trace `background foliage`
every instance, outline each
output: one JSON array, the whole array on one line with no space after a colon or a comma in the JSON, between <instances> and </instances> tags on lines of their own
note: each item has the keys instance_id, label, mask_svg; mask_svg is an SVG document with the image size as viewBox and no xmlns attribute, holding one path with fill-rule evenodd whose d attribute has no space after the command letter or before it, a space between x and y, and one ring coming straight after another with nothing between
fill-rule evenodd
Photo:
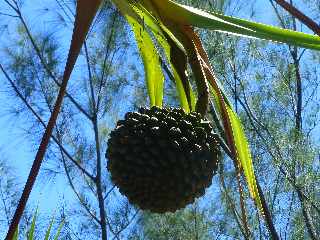
<instances>
[{"instance_id":1,"label":"background foliage","mask_svg":"<svg viewBox=\"0 0 320 240\"><path fill-rule=\"evenodd\" d=\"M46 195L55 184L68 200L58 199L58 222L65 221L61 239L100 239L101 234L107 233L108 239L245 239L239 208L234 168L230 161L222 161L218 174L204 197L191 206L174 214L159 215L142 212L130 205L110 182L104 156L108 135L116 120L123 117L124 112L145 104L148 98L144 84L142 63L138 56L132 32L110 1L105 1L87 39L69 86L63 109L54 133L37 188L41 189L48 184ZM199 31L215 71L231 99L234 107L243 120L252 151L255 170L265 193L280 239L312 239L309 228L316 232L320 229L319 128L319 52L283 45L279 45L256 40L229 36L219 33ZM58 90L59 82L62 74L75 11L74 1L40 1L37 6L18 1L22 15L15 15L7 1L1 2L1 53L2 87L1 98L7 99L1 110L2 115L11 130L16 132L15 136L25 142L24 152L35 151ZM206 9L215 9L226 14L258 20L287 28L308 31L302 25L270 1L179 1L186 4ZM0 200L0 229L6 229L25 177L18 179L11 168L23 165L27 169L29 159L21 155L18 160L14 155L1 161ZM246 201L252 239L268 239L268 231L258 217L253 203L246 190ZM294 1L300 9L308 9L306 13L318 22L320 14L316 1ZM170 76L166 76L165 89L165 105L178 105L177 97ZM40 214L41 221L37 231L40 236L53 213ZM4 150L9 149L11 136L4 128L0 133ZM28 231L33 214L27 211L20 232ZM37 204L37 195L28 207L34 209ZM45 23L42 28L40 21ZM39 203L45 206L46 202Z\"/></svg>"}]
</instances>

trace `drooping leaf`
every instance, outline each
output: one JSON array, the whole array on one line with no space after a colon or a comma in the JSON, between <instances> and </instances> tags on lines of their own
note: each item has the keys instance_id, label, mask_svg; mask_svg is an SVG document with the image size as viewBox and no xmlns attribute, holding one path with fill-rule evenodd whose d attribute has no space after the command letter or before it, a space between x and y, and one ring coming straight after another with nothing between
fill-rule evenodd
<instances>
[{"instance_id":1,"label":"drooping leaf","mask_svg":"<svg viewBox=\"0 0 320 240\"><path fill-rule=\"evenodd\" d=\"M241 121L233 110L228 99L227 100L226 96L218 86L217 82L213 78L209 78L209 81L212 87L212 94L214 98L215 104L223 119L224 126L226 131L226 136L228 140L229 137L229 144L233 144L235 157L238 165L240 169L243 169L245 178L247 182L249 191L252 198L263 216L264 212L261 202L261 197L258 191L257 186L256 180L254 172L252 158L247 139L244 133Z\"/></svg>"},{"instance_id":2,"label":"drooping leaf","mask_svg":"<svg viewBox=\"0 0 320 240\"><path fill-rule=\"evenodd\" d=\"M161 107L163 99L163 93L164 75L162 71L159 55L152 38L146 28L145 24L144 19L139 16L132 8L133 5L130 4L125 1L115 1L118 2L120 11L126 18L132 29L134 33L138 48L144 65L145 75L145 79L147 87L150 100L150 105L152 106L156 105Z\"/></svg>"},{"instance_id":3,"label":"drooping leaf","mask_svg":"<svg viewBox=\"0 0 320 240\"><path fill-rule=\"evenodd\" d=\"M206 77L204 73L204 69L202 65L202 62L198 60L198 55L191 51L189 50L193 48L193 44L191 40L190 42L187 36L186 37L185 27L181 26L177 26L175 27L171 25L167 25L167 26L171 32L172 31L180 42L181 42L186 50L187 58L188 56L188 61L190 65L194 75L198 94L195 108L200 114L204 116L207 111L209 97L209 86L208 88Z\"/></svg>"},{"instance_id":4,"label":"drooping leaf","mask_svg":"<svg viewBox=\"0 0 320 240\"><path fill-rule=\"evenodd\" d=\"M195 62L194 64L200 64L202 69L205 73L205 77L201 77L207 80L211 84L213 93L213 98L221 117L224 126L226 138L230 149L235 159L236 168L243 169L246 180L247 180L249 191L251 195L259 209L262 214L264 213L261 203L261 199L258 191L255 177L254 173L252 160L248 142L244 133L241 122L233 110L228 99L225 96L225 95L219 87L218 81L214 75L213 71L210 66L209 60L203 47L200 38L194 32L191 28L186 28L185 31L193 42L195 48L194 53L198 55L199 63Z\"/></svg>"},{"instance_id":5,"label":"drooping leaf","mask_svg":"<svg viewBox=\"0 0 320 240\"><path fill-rule=\"evenodd\" d=\"M50 116L46 129L42 137L39 147L32 165L28 179L19 202L8 231L6 238L8 239L12 239L18 226L27 202L41 166L45 153L47 149L52 132L55 125L62 105L68 82L81 49L89 29L97 11L101 3L101 0L93 0L89 1L83 0L77 0L76 16L74 26L72 38L67 60L65 67L61 85L52 113Z\"/></svg>"},{"instance_id":6,"label":"drooping leaf","mask_svg":"<svg viewBox=\"0 0 320 240\"><path fill-rule=\"evenodd\" d=\"M147 25L151 27L156 39L163 49L167 59L169 61L176 84L177 91L179 95L180 103L183 109L188 112L195 110L195 97L188 79L187 72L187 57L183 46L180 42L164 24L149 13L150 10L146 9L143 5L139 4L139 8L141 9L142 13ZM148 7L151 8L152 12L156 12L155 11L149 1ZM145 3L148 1L144 1Z\"/></svg>"},{"instance_id":7,"label":"drooping leaf","mask_svg":"<svg viewBox=\"0 0 320 240\"><path fill-rule=\"evenodd\" d=\"M171 64L172 64L173 74L176 80L176 86L181 100L180 102L185 110L188 106L188 111L194 111L195 109L195 97L192 91L188 78L187 74L187 70L188 62L186 54L178 47L172 39L168 36L167 38L170 46L170 52L166 54L169 55Z\"/></svg>"},{"instance_id":8,"label":"drooping leaf","mask_svg":"<svg viewBox=\"0 0 320 240\"><path fill-rule=\"evenodd\" d=\"M211 13L188 6L176 3L170 0L161 0L163 1L152 0L153 4L157 6L158 10L161 14L161 17L177 23L181 25L191 25L197 27L243 36L275 41L312 49L320 50L320 37L313 35L275 27L238 18L227 16L213 12Z\"/></svg>"},{"instance_id":9,"label":"drooping leaf","mask_svg":"<svg viewBox=\"0 0 320 240\"><path fill-rule=\"evenodd\" d=\"M147 85L150 98L150 105L153 106L155 105L161 107L163 98L163 89L164 77L161 66L158 53L156 48L148 32L146 31L145 26L140 25L137 21L132 18L127 17L127 19L132 28L135 35L136 41L142 58L145 71L145 77Z\"/></svg>"},{"instance_id":10,"label":"drooping leaf","mask_svg":"<svg viewBox=\"0 0 320 240\"><path fill-rule=\"evenodd\" d=\"M69 79L77 59L90 27L93 20L97 12L102 0L91 0L90 2L85 0L77 0L77 11L72 38L70 46L67 60L64 73L63 80Z\"/></svg>"},{"instance_id":11,"label":"drooping leaf","mask_svg":"<svg viewBox=\"0 0 320 240\"><path fill-rule=\"evenodd\" d=\"M129 17L127 19L131 26L134 32L138 47L143 60L145 71L145 76L147 84L150 97L150 105L162 106L163 94L163 89L164 77L161 66L158 53L156 48L149 34L146 30L144 26L142 26L136 21Z\"/></svg>"},{"instance_id":12,"label":"drooping leaf","mask_svg":"<svg viewBox=\"0 0 320 240\"><path fill-rule=\"evenodd\" d=\"M183 46L165 26L149 12L152 7L149 1L148 5L149 9L146 9L143 5L139 3L131 4L131 7L138 16L143 19L143 23L152 31L154 38L158 44L163 50L171 71L169 74L172 74L175 82L180 102L181 107L187 112L194 110L195 102L195 98L190 84L186 75L187 61L186 57L183 51Z\"/></svg>"},{"instance_id":13,"label":"drooping leaf","mask_svg":"<svg viewBox=\"0 0 320 240\"><path fill-rule=\"evenodd\" d=\"M254 199L256 204L263 214L263 210L258 190L255 176L253 166L253 164L248 142L243 129L242 124L240 120L236 114L230 106L226 104L226 107L230 121L232 129L233 137L236 148L237 153L237 157L241 163L242 169L243 167L245 177L248 183L248 187L252 198Z\"/></svg>"}]
</instances>

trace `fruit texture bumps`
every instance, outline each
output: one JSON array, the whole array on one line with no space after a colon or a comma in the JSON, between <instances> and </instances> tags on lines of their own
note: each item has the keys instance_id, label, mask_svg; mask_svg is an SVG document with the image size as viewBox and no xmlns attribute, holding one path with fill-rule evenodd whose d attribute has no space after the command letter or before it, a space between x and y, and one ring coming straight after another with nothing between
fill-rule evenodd
<instances>
[{"instance_id":1,"label":"fruit texture bumps","mask_svg":"<svg viewBox=\"0 0 320 240\"><path fill-rule=\"evenodd\" d=\"M110 172L112 180L122 194L126 196L131 203L137 205L142 209L149 210L156 213L173 212L185 206L204 194L206 188L211 184L212 178L216 171L220 153L216 134L212 133L212 129L209 122L201 120L201 115L195 112L188 114L181 109L152 107L151 109L140 108L138 112L128 112L123 120L119 120L115 129L111 133L108 143L108 149L106 155L108 160L107 167Z\"/></svg>"}]
</instances>

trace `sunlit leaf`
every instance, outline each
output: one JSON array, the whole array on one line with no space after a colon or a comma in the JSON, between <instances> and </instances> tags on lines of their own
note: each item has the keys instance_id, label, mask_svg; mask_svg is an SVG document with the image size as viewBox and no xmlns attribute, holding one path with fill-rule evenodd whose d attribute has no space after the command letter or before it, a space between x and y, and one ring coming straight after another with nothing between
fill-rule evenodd
<instances>
[{"instance_id":1,"label":"sunlit leaf","mask_svg":"<svg viewBox=\"0 0 320 240\"><path fill-rule=\"evenodd\" d=\"M132 8L152 31L154 36L158 43L163 49L170 66L176 85L177 90L180 102L182 108L187 112L194 110L195 102L195 98L186 74L187 62L186 56L183 51L183 46L163 24L157 19L149 13L149 11L140 4L137 3L137 5L132 5Z\"/></svg>"},{"instance_id":2,"label":"sunlit leaf","mask_svg":"<svg viewBox=\"0 0 320 240\"><path fill-rule=\"evenodd\" d=\"M223 15L213 12L211 13L188 6L182 5L169 0L163 0L161 1L151 0L158 8L162 18L166 18L179 24L184 25L190 25L202 28L243 36L275 41L312 49L320 50L320 37L317 36L280 28L268 25Z\"/></svg>"},{"instance_id":3,"label":"sunlit leaf","mask_svg":"<svg viewBox=\"0 0 320 240\"><path fill-rule=\"evenodd\" d=\"M19 236L19 228L18 226L14 234L13 239L14 240L18 240Z\"/></svg>"},{"instance_id":4,"label":"sunlit leaf","mask_svg":"<svg viewBox=\"0 0 320 240\"><path fill-rule=\"evenodd\" d=\"M145 78L147 86L151 106L162 106L163 96L163 92L164 76L162 70L158 52L151 37L148 32L145 25L144 21L141 22L141 17L132 10L131 5L127 3L122 1L121 9L120 9L122 13L126 18L132 29L134 33L138 48L143 61L145 73Z\"/></svg>"},{"instance_id":5,"label":"sunlit leaf","mask_svg":"<svg viewBox=\"0 0 320 240\"><path fill-rule=\"evenodd\" d=\"M37 209L33 217L31 225L27 235L27 239L29 240L33 240L34 238L35 226L37 225L35 225L38 212L38 209Z\"/></svg>"},{"instance_id":6,"label":"sunlit leaf","mask_svg":"<svg viewBox=\"0 0 320 240\"><path fill-rule=\"evenodd\" d=\"M161 66L158 53L156 48L149 34L145 29L145 27L141 25L136 21L128 16L128 21L133 29L139 50L143 60L145 71L145 76L149 93L150 99L150 105L153 106L153 105L162 106L163 96L163 89L164 77Z\"/></svg>"},{"instance_id":7,"label":"sunlit leaf","mask_svg":"<svg viewBox=\"0 0 320 240\"><path fill-rule=\"evenodd\" d=\"M54 240L58 240L59 237L61 233L62 228L64 224L64 219L60 224L54 237Z\"/></svg>"},{"instance_id":8,"label":"sunlit leaf","mask_svg":"<svg viewBox=\"0 0 320 240\"><path fill-rule=\"evenodd\" d=\"M54 222L54 218L51 219L53 220L51 220L49 225L46 231L46 232L44 240L49 240L51 230Z\"/></svg>"},{"instance_id":9,"label":"sunlit leaf","mask_svg":"<svg viewBox=\"0 0 320 240\"><path fill-rule=\"evenodd\" d=\"M248 142L243 129L242 124L240 120L236 114L230 106L226 104L226 107L229 117L232 128L233 137L236 148L237 153L237 157L241 163L242 169L243 167L245 177L247 181L249 190L253 199L255 200L256 204L260 210L262 210L261 199L260 199L254 172L252 158Z\"/></svg>"}]
</instances>

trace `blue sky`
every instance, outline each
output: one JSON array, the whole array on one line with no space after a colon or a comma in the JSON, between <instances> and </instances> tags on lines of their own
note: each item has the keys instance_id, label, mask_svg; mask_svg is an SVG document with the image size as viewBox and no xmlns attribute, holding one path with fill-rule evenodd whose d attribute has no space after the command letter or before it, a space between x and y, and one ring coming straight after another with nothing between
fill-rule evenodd
<instances>
[{"instance_id":1,"label":"blue sky","mask_svg":"<svg viewBox=\"0 0 320 240\"><path fill-rule=\"evenodd\" d=\"M8 114L13 106L21 104L17 98L13 98L7 95L6 90L8 89L8 85L1 72L0 77L1 86L5 86L0 91L0 152L2 157L6 160L8 165L11 166L16 178L16 182L23 187L29 173L37 148L35 144L25 137L25 132L28 128L28 124L33 116L23 117L18 118ZM35 187L32 191L28 207L33 211L38 205L40 214L48 218L52 216L63 200L71 205L74 200L71 189L69 187L64 176L60 176L50 179L38 178ZM42 30L51 27L52 23L49 16L40 11L47 3L51 4L55 1L44 1L34 0L24 5L23 10L24 15L32 29L41 28ZM63 40L65 51L67 50L71 36L65 35ZM7 40L5 34L0 34L0 49ZM4 2L0 2L0 7L2 13L7 9ZM5 230L0 225L0 239L3 239ZM5 59L0 57L1 64ZM8 29L13 34L14 29Z\"/></svg>"},{"instance_id":2,"label":"blue sky","mask_svg":"<svg viewBox=\"0 0 320 240\"><path fill-rule=\"evenodd\" d=\"M24 137L25 119L18 119L8 116L7 112L13 104L15 104L11 97L9 100L4 90L0 90L0 152L2 155L14 169L17 177L17 181L22 184L24 183L34 158L36 148L33 143ZM31 195L31 202L33 207L39 204L41 214L49 216L53 214L55 209L59 207L59 203L63 197L71 202L73 201L73 196L70 189L67 184L64 176L55 178L53 181L48 182L43 179L38 179L36 186ZM44 5L53 3L55 1L47 1L33 0L26 3L27 4L24 8L24 12L30 26L35 29L41 26L42 29L49 28L53 25L50 17L39 11ZM256 2L256 14L260 18L256 19L265 23L275 24L270 4L267 0L260 0ZM61 41L65 44L62 49L67 49L71 35L69 34L61 34ZM6 85L5 80L0 73L0 81L2 86ZM0 36L0 48L3 41L5 42L5 36ZM3 9L3 1L0 5L0 9ZM249 17L245 13L243 17ZM0 238L4 238L3 237L0 232Z\"/></svg>"},{"instance_id":3,"label":"blue sky","mask_svg":"<svg viewBox=\"0 0 320 240\"><path fill-rule=\"evenodd\" d=\"M34 118L32 115L24 115L17 118L8 114L13 106L21 104L20 100L14 97L9 97L6 90L10 89L6 80L1 73L0 80L3 86L6 86L0 94L0 151L5 156L8 165L12 167L16 177L16 181L23 187L29 173L37 148L38 143L33 141L29 137L25 137L25 132ZM73 206L75 201L75 197L64 175L58 175L54 178L50 179L44 178L42 174L45 165L42 165L42 169L40 173L28 203L29 208L34 210L38 205L40 214L44 217L50 218L61 205L63 200L68 206ZM65 58L67 57L67 53L71 37L71 31L61 31L56 22L52 21L53 17L41 10L45 7L50 7L46 4L54 4L54 1L46 1L34 0L31 2L26 2L22 9L27 23L32 31L36 33L37 30L44 31L47 29L57 28L57 36L61 43L59 50ZM10 43L6 37L6 33L0 35L0 47ZM117 104L121 114L123 114L126 107L121 107L126 101L119 101L121 104ZM0 239L3 239L6 229L2 229L3 226L0 225ZM0 1L0 7L1 11L7 10L6 5ZM14 36L16 29L12 27L7 31ZM76 69L80 66L76 66L72 79L79 74ZM0 63L5 63L5 58L0 58ZM6 18L12 24L13 20ZM91 133L89 126L87 131ZM66 60L62 59L63 65ZM133 59L130 61L135 61L138 59ZM124 68L124 72L129 71ZM3 54L0 51L0 56Z\"/></svg>"}]
</instances>

